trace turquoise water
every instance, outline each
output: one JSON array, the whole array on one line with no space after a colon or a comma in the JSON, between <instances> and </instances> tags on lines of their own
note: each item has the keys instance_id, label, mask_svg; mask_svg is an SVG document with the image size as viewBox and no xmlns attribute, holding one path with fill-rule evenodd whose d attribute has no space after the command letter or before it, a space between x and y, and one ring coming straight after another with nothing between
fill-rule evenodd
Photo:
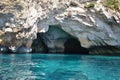
<instances>
[{"instance_id":1,"label":"turquoise water","mask_svg":"<svg viewBox=\"0 0 120 80\"><path fill-rule=\"evenodd\" d=\"M62 55L50 54L11 54L7 55L3 54L0 54L0 80L120 80L120 57L115 57L99 56L95 56L77 55L68 55L60 54Z\"/></svg>"}]
</instances>

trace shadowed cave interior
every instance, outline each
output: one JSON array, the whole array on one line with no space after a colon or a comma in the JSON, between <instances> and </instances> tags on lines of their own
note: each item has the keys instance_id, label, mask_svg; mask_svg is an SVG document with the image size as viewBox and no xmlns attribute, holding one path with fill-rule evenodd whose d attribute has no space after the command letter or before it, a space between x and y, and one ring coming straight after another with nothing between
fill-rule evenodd
<instances>
[{"instance_id":1,"label":"shadowed cave interior","mask_svg":"<svg viewBox=\"0 0 120 80\"><path fill-rule=\"evenodd\" d=\"M69 34L63 30L62 30L60 25L51 25L50 24L49 29L46 33L37 33L37 39L34 40L32 46L32 52L35 53L41 53L39 52L48 53L63 53L68 54L66 53L70 54L74 54L72 53L77 54L88 54L88 50L85 48L81 47L80 42L77 38Z\"/></svg>"}]
</instances>

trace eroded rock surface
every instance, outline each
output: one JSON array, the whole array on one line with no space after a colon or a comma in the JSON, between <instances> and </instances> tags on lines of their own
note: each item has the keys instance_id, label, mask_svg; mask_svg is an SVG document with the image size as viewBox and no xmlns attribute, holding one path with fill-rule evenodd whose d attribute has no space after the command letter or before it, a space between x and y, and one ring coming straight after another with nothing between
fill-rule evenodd
<instances>
[{"instance_id":1,"label":"eroded rock surface","mask_svg":"<svg viewBox=\"0 0 120 80\"><path fill-rule=\"evenodd\" d=\"M2 46L6 46L10 49L12 50L14 46L14 48L21 47L19 46L25 45L25 47L30 48L33 42L37 37L36 33L44 33L48 31L49 31L49 25L54 25L58 24L61 25L61 29L62 29L71 35L75 37L77 37L81 44L81 47L88 48L90 48L94 46L98 47L105 46L110 46L115 47L115 49L119 50L120 42L120 36L119 38L120 32L120 27L119 29L120 23L120 7L117 11L106 7L103 5L102 0L53 0L34 0L36 1L30 0L1 0L0 3L0 43ZM92 3L90 2L94 2L94 6L87 6ZM100 51L97 51L98 53L102 53L101 49ZM109 51L113 53L115 52L113 51ZM48 46L51 44L47 44ZM52 44L50 45L55 45L53 44Z\"/></svg>"}]
</instances>

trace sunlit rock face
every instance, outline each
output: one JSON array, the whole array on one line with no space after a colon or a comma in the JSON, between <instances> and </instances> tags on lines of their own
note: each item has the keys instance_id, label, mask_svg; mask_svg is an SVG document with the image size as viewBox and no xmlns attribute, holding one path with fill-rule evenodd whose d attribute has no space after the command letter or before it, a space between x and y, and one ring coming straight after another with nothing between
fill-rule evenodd
<instances>
[{"instance_id":1,"label":"sunlit rock face","mask_svg":"<svg viewBox=\"0 0 120 80\"><path fill-rule=\"evenodd\" d=\"M120 30L119 26L120 24L120 13L117 11L112 10L103 6L100 0L96 0L96 2L94 8L85 8L85 2L81 2L76 0L77 1L69 1L65 3L62 4L66 5L66 7L59 7L59 9L56 9L51 11L46 19L44 19L38 23L38 28L39 26L38 32L47 32L49 28L48 25L52 24L50 25L58 24L62 26L61 28L65 31L74 36L78 38L80 42L82 47L89 48L91 54L114 54L114 52L119 54L120 48L119 50L120 40L120 36L119 38ZM96 51L93 47L98 47Z\"/></svg>"},{"instance_id":2,"label":"sunlit rock face","mask_svg":"<svg viewBox=\"0 0 120 80\"><path fill-rule=\"evenodd\" d=\"M32 2L32 0L14 0L16 1L12 0L1 0L0 3L0 26L1 32L0 36L1 40L1 45L7 46L9 49L13 50L13 46L15 48L21 47L20 46L24 45L28 48L30 48L33 40L36 38L37 29L37 25L39 13L38 10L39 12L38 8L36 11L35 7L35 3L37 2Z\"/></svg>"},{"instance_id":3,"label":"sunlit rock face","mask_svg":"<svg viewBox=\"0 0 120 80\"><path fill-rule=\"evenodd\" d=\"M118 11L112 10L104 6L101 2L103 0L94 0L94 7L86 7L86 5L91 3L91 0L34 0L1 0L0 3L0 45L5 46L12 50L13 48L17 48L23 45L28 48L31 48L31 46L35 40L39 40L37 37L37 33L45 33L50 30L49 25L54 25L58 24L61 25L61 29L62 29L69 34L75 37L79 40L80 44L80 46L86 48L90 49L94 47L109 46L115 47L115 50L119 50L120 42L120 36L119 38L120 32L120 27L119 29L120 23L120 13L118 9ZM100 48L103 49L103 50L97 51L94 52L103 53L105 51L104 48ZM110 51L110 52L114 53L114 50ZM46 44L47 47L51 44ZM94 53L93 48L91 54L93 51ZM58 43L59 45L59 40Z\"/></svg>"}]
</instances>

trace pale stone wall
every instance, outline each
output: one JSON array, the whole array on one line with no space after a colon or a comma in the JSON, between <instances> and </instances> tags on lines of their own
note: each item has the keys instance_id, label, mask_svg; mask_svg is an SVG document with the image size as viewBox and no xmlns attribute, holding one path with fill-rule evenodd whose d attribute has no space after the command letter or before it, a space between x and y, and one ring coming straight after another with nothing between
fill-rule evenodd
<instances>
[{"instance_id":1,"label":"pale stone wall","mask_svg":"<svg viewBox=\"0 0 120 80\"><path fill-rule=\"evenodd\" d=\"M31 0L1 0L0 3L0 27L1 31L0 35L0 41L1 45L5 45L9 43L9 47L12 46L21 46L22 44L26 44L27 47L30 47L32 43L32 40L36 38L36 33L39 32L44 32L48 31L49 27L48 26L50 25L59 24L61 25L63 30L76 37L80 40L82 46L87 48L91 46L97 45L101 45L99 43L111 45L120 45L120 36L119 38L120 30L119 26L120 24L120 14L118 11L114 11L103 6L100 2L100 0L96 0L95 7L93 8L85 8L85 2L87 1L89 2L93 0L35 0L37 1ZM15 34L14 35L14 36L11 35ZM14 40L14 41L11 40L15 39ZM9 35L7 34L10 33Z\"/></svg>"}]
</instances>

